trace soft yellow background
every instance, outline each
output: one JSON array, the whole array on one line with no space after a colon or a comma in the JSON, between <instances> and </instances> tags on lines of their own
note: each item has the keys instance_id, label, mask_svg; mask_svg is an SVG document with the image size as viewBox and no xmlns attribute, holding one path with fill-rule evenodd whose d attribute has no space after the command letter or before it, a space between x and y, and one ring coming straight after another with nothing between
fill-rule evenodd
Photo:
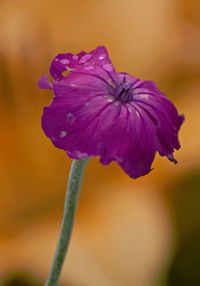
<instances>
[{"instance_id":1,"label":"soft yellow background","mask_svg":"<svg viewBox=\"0 0 200 286\"><path fill-rule=\"evenodd\" d=\"M57 240L70 161L62 151L56 149L44 135L39 124L43 106L48 104L51 98L51 92L42 91L37 88L38 77L47 72L52 58L58 53L69 52L90 51L98 45L105 45L117 70L127 72L141 78L154 80L176 105L180 113L185 113L186 120L180 132L181 149L174 155L180 163L175 166L166 159L157 156L153 164L154 170L148 175L137 180L132 180L114 163L106 167L100 165L97 158L91 160L87 168L81 192L77 217L69 252L62 274L61 285L80 286L186 286L200 286L200 207L200 137L199 133L200 115L200 19L199 15L200 3L196 0L77 0L73 1L65 0L0 0L0 7L0 200L0 286L7 286L36 286L43 285L52 260ZM179 252L183 256L177 261Z\"/></svg>"}]
</instances>

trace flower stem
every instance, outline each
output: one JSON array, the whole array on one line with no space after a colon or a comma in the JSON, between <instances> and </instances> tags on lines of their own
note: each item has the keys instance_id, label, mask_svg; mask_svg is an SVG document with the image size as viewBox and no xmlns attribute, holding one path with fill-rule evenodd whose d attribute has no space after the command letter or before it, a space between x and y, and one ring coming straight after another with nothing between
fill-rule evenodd
<instances>
[{"instance_id":1,"label":"flower stem","mask_svg":"<svg viewBox=\"0 0 200 286\"><path fill-rule=\"evenodd\" d=\"M73 160L70 171L64 207L64 212L61 227L60 235L54 259L51 270L47 279L45 286L56 286L60 275L69 244L72 230L73 229L74 219L76 211L78 196L83 175L83 172L88 159L81 160Z\"/></svg>"}]
</instances>

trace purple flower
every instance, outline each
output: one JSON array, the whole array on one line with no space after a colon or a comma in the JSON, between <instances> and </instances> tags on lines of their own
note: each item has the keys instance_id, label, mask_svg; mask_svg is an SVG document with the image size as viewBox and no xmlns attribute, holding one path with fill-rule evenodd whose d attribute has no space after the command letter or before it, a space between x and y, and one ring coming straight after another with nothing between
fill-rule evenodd
<instances>
[{"instance_id":1,"label":"purple flower","mask_svg":"<svg viewBox=\"0 0 200 286\"><path fill-rule=\"evenodd\" d=\"M91 156L100 156L100 162L105 165L114 160L119 164L130 177L135 178L146 174L151 170L151 166L157 150L161 156L166 156L171 161L176 162L173 156L174 149L179 149L178 132L184 120L183 116L179 116L175 107L157 87L152 81L143 81L128 74L116 72L109 58L108 53L105 47L100 46L89 53L83 52L76 55L70 53L57 55L53 61L50 68L50 72L54 79L53 83L49 83L47 76L43 76L39 82L40 88L49 89L53 89L54 95L53 100L49 106L44 108L44 112L42 118L42 127L45 133L52 141L55 146L66 151L71 158L80 159Z\"/></svg>"}]
</instances>

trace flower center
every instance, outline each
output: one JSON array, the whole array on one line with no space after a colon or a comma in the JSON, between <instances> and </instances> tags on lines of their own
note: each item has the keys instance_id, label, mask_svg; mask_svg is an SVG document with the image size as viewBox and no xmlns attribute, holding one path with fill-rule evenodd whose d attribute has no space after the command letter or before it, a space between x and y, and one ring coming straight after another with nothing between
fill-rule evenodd
<instances>
[{"instance_id":1,"label":"flower center","mask_svg":"<svg viewBox=\"0 0 200 286\"><path fill-rule=\"evenodd\" d=\"M131 101L132 101L132 91L130 87L130 85L128 85L124 82L120 84L116 89L114 95L116 99L122 103L127 103Z\"/></svg>"}]
</instances>

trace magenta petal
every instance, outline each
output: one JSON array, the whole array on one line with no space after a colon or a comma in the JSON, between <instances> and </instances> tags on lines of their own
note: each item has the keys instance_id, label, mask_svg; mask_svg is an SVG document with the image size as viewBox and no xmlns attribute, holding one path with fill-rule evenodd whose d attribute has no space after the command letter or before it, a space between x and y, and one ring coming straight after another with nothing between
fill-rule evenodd
<instances>
[{"instance_id":1,"label":"magenta petal","mask_svg":"<svg viewBox=\"0 0 200 286\"><path fill-rule=\"evenodd\" d=\"M114 79L116 74L113 66L109 58L108 53L105 47L101 46L95 50L90 52L91 53L82 52L78 54L67 53L65 54L58 54L51 64L50 71L52 76L57 80L61 80L69 76L64 76L63 72L68 70L69 74L74 73L84 73L93 75L105 80L109 80Z\"/></svg>"},{"instance_id":2,"label":"magenta petal","mask_svg":"<svg viewBox=\"0 0 200 286\"><path fill-rule=\"evenodd\" d=\"M166 156L174 152L174 148L179 150L180 144L178 138L178 132L184 120L184 116L179 116L176 109L172 103L162 94L156 89L151 88L147 89L149 82L147 82L145 88L141 87L135 90L134 99L134 105L135 105L148 115L150 119L154 125L156 130L156 142L157 148L161 156Z\"/></svg>"},{"instance_id":3,"label":"magenta petal","mask_svg":"<svg viewBox=\"0 0 200 286\"><path fill-rule=\"evenodd\" d=\"M155 155L156 150L154 142L155 132L147 117L148 116L142 116L137 110L130 106L126 107L122 107L120 115L116 119L112 124L103 134L103 139L104 145L110 157L111 158L119 163L119 164L125 171L130 177L135 178L147 174L151 169L151 165Z\"/></svg>"},{"instance_id":4,"label":"magenta petal","mask_svg":"<svg viewBox=\"0 0 200 286\"><path fill-rule=\"evenodd\" d=\"M101 146L101 131L116 117L119 112L110 102L107 94L98 96L98 95L88 91L87 89L78 92L76 89L70 89L63 87L62 93L60 90L60 96L55 96L53 101L50 107L45 107L42 119L42 126L47 136L52 140L56 147L60 148L68 152L70 156L76 159L79 159L86 156L90 156L99 155Z\"/></svg>"}]
</instances>

